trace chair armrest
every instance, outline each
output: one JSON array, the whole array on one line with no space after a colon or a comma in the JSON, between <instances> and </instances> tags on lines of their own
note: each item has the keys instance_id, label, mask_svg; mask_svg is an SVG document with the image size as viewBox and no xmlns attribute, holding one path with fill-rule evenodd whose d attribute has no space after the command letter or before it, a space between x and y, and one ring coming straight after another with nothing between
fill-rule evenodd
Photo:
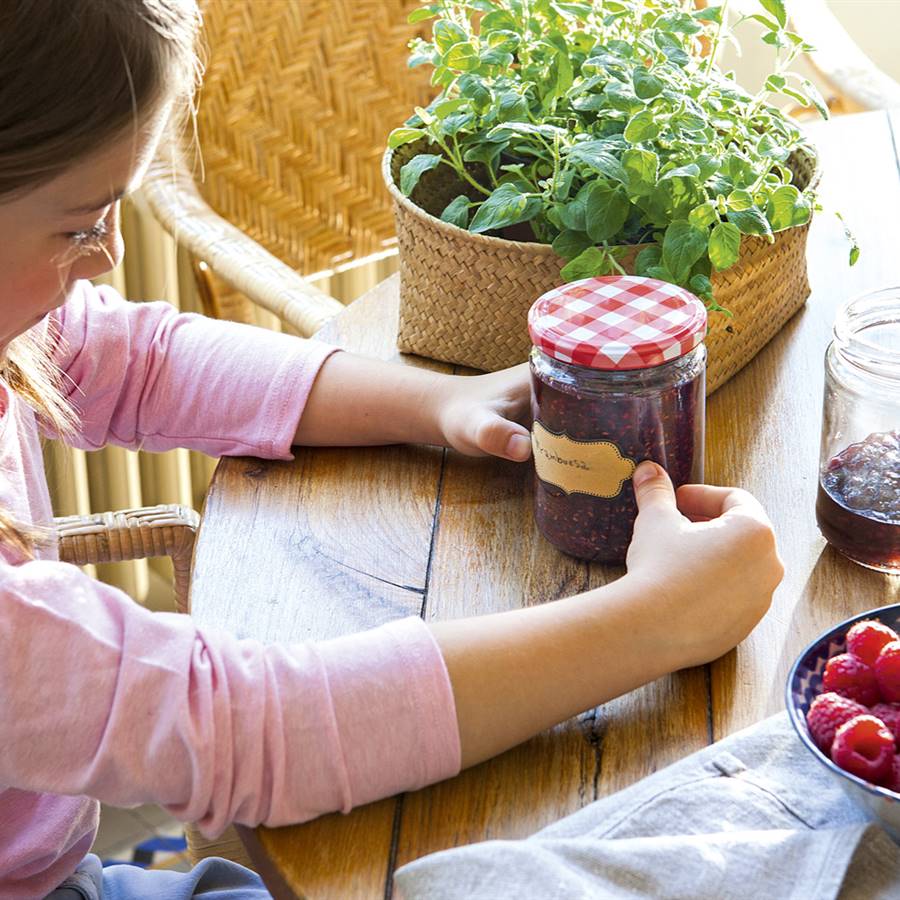
<instances>
[{"instance_id":1,"label":"chair armrest","mask_svg":"<svg viewBox=\"0 0 900 900\"><path fill-rule=\"evenodd\" d=\"M152 163L140 191L155 216L177 242L211 267L215 272L252 301L273 313L303 335L309 336L345 308L338 300L312 286L293 270L211 209L199 193L191 175L181 164L174 165L159 158Z\"/></svg>"},{"instance_id":2,"label":"chair armrest","mask_svg":"<svg viewBox=\"0 0 900 900\"><path fill-rule=\"evenodd\" d=\"M801 37L815 48L815 52L807 55L807 60L832 86L856 106L863 109L889 109L900 105L900 85L873 62L850 36L823 0L794 0L787 5L792 27Z\"/></svg>"},{"instance_id":3,"label":"chair armrest","mask_svg":"<svg viewBox=\"0 0 900 900\"><path fill-rule=\"evenodd\" d=\"M190 571L195 535L200 522L199 514L193 510L179 505L171 504L80 516L59 517L54 520L61 560L79 565L140 559L157 556L170 556L173 562L176 606L180 612L187 612Z\"/></svg>"}]
</instances>

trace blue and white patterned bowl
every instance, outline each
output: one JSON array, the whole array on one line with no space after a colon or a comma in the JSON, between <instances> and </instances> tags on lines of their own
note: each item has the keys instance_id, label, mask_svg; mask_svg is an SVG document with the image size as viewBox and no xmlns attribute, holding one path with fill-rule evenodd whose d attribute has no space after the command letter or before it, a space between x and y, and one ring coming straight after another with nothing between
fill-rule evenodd
<instances>
[{"instance_id":1,"label":"blue and white patterned bowl","mask_svg":"<svg viewBox=\"0 0 900 900\"><path fill-rule=\"evenodd\" d=\"M875 786L845 771L835 764L816 746L809 733L806 717L811 702L822 690L822 677L827 660L832 656L846 651L845 634L853 624L864 619L876 619L900 632L900 603L871 610L844 621L819 637L803 650L789 673L786 688L786 703L790 719L802 742L818 761L830 771L850 797L866 809L896 841L900 844L900 796L884 788Z\"/></svg>"}]
</instances>

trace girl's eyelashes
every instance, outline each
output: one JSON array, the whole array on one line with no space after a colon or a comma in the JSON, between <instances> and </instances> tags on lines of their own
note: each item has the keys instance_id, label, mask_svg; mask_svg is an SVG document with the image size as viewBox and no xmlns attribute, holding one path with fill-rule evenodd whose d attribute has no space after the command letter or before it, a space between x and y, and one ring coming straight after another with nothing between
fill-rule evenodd
<instances>
[{"instance_id":1,"label":"girl's eyelashes","mask_svg":"<svg viewBox=\"0 0 900 900\"><path fill-rule=\"evenodd\" d=\"M66 233L66 236L70 243L79 248L91 247L102 242L108 235L109 231L107 226L105 220L101 220L89 228L74 232Z\"/></svg>"}]
</instances>

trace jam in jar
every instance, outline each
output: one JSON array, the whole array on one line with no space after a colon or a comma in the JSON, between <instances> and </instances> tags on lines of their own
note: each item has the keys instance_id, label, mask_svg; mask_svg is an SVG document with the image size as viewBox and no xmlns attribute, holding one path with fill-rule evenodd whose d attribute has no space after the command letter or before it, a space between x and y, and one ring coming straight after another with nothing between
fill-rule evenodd
<instances>
[{"instance_id":1,"label":"jam in jar","mask_svg":"<svg viewBox=\"0 0 900 900\"><path fill-rule=\"evenodd\" d=\"M867 294L850 301L838 312L832 341L825 355L825 383L822 438L816 513L818 525L824 537L841 553L861 565L884 572L900 574L900 287Z\"/></svg>"},{"instance_id":2,"label":"jam in jar","mask_svg":"<svg viewBox=\"0 0 900 900\"><path fill-rule=\"evenodd\" d=\"M684 289L655 279L632 276L610 276L573 282L542 295L529 311L529 330L533 344L530 362L533 389L535 489L535 519L542 534L559 549L575 557L607 563L624 563L637 512L631 477L638 463L649 458L666 468L675 485L702 481L705 416L706 311L702 302Z\"/></svg>"}]
</instances>

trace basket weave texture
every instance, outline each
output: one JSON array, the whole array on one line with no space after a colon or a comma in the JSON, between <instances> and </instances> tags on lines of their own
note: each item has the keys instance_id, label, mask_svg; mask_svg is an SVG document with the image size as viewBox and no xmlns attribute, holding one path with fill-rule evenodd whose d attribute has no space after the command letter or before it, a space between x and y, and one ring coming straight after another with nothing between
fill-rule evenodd
<instances>
[{"instance_id":1,"label":"basket weave texture","mask_svg":"<svg viewBox=\"0 0 900 900\"><path fill-rule=\"evenodd\" d=\"M400 258L400 308L398 345L401 350L490 372L526 361L531 347L526 325L528 309L539 296L562 282L560 271L565 262L546 244L520 242L471 233L436 217L461 190L453 172L444 165L424 175L409 199L397 187L400 167L422 148L410 143L384 154L383 174L394 203ZM762 238L743 236L739 262L729 270L712 275L715 299L733 315L711 313L708 337L707 393L711 393L746 365L804 304L810 293L805 258L808 224L777 233L773 245ZM797 186L804 189L818 176L815 156L796 156L790 160ZM620 264L630 273L640 246L629 247Z\"/></svg>"},{"instance_id":2,"label":"basket weave texture","mask_svg":"<svg viewBox=\"0 0 900 900\"><path fill-rule=\"evenodd\" d=\"M408 24L407 15L421 4L416 0L202 0L207 61L197 113L197 129L203 165L197 167L202 197L217 212L298 273L308 275L393 246L394 228L391 206L381 182L381 158L389 130L417 105L426 106L435 93L425 67L407 69L408 41L427 32L427 23Z\"/></svg>"}]
</instances>

